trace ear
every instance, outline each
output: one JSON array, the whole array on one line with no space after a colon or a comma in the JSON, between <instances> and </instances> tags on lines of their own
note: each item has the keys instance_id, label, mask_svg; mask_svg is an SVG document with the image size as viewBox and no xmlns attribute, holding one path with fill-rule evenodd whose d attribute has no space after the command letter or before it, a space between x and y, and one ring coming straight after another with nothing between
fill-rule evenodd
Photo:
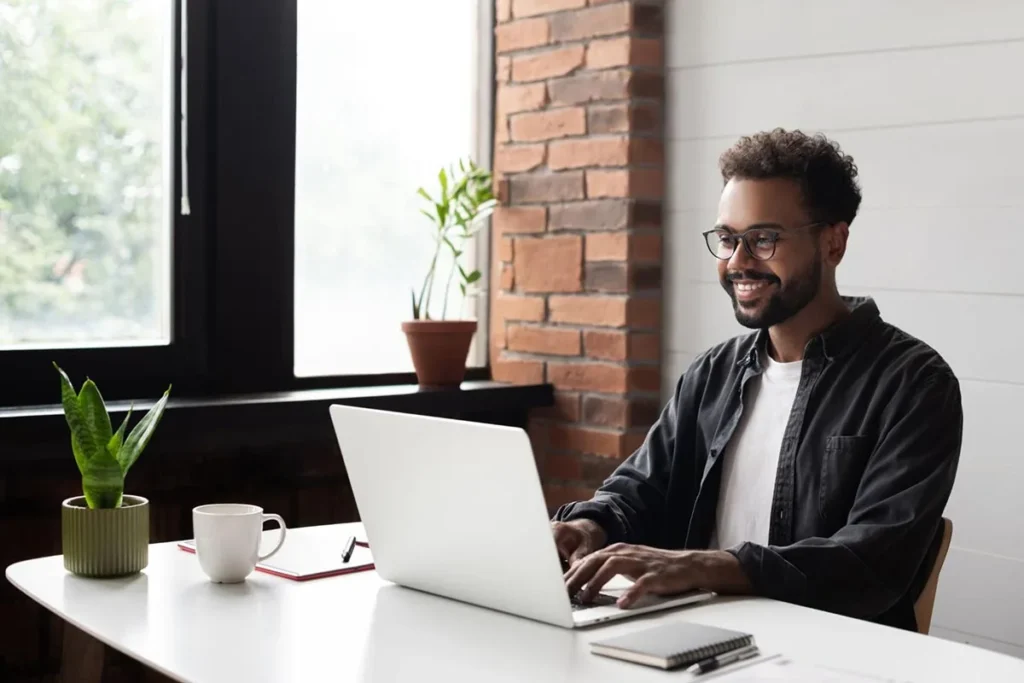
<instances>
[{"instance_id":1,"label":"ear","mask_svg":"<svg viewBox=\"0 0 1024 683\"><path fill-rule=\"evenodd\" d=\"M823 244L822 245L822 250L826 263L833 267L837 267L844 257L847 245L849 233L849 224L845 222L840 222L828 226L822 233Z\"/></svg>"}]
</instances>

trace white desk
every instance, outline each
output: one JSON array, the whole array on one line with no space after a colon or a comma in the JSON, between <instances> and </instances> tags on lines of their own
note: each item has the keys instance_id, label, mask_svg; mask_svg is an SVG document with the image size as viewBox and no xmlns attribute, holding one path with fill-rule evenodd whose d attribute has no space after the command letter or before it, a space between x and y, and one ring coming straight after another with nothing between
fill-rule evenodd
<instances>
[{"instance_id":1,"label":"white desk","mask_svg":"<svg viewBox=\"0 0 1024 683\"><path fill-rule=\"evenodd\" d=\"M390 683L435 681L634 682L680 680L679 675L589 654L588 642L667 620L684 619L753 632L763 652L781 652L797 660L902 680L921 681L1024 681L1024 660L968 646L763 599L720 599L711 603L581 631L569 631L397 587L368 572L298 583L256 572L243 585L212 585L200 571L195 557L168 543L152 545L149 566L142 574L126 579L89 580L66 573L59 555L9 566L6 577L18 588L56 614L105 643L180 681L192 683L260 683L374 681ZM339 540L355 525L338 525Z\"/></svg>"}]
</instances>

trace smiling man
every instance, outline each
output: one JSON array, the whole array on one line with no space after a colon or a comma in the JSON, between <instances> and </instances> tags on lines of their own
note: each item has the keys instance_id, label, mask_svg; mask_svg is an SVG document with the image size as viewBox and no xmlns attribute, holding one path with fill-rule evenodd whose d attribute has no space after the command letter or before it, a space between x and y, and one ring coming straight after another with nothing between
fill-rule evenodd
<instances>
[{"instance_id":1,"label":"smiling man","mask_svg":"<svg viewBox=\"0 0 1024 683\"><path fill-rule=\"evenodd\" d=\"M872 298L849 299L839 293L836 276L861 199L854 161L825 137L777 130L741 139L721 156L722 189L716 225L702 234L739 323L754 330L704 351L687 369L642 446L617 468L590 500L567 504L556 512L553 531L560 554L571 563L565 577L569 590L589 600L617 573L636 580L619 604L627 608L646 593L671 594L698 588L725 593L751 593L910 629L917 629L913 606L926 580L941 540L941 516L953 486L961 446L962 414L959 384L950 368L932 348L883 320Z\"/></svg>"}]
</instances>

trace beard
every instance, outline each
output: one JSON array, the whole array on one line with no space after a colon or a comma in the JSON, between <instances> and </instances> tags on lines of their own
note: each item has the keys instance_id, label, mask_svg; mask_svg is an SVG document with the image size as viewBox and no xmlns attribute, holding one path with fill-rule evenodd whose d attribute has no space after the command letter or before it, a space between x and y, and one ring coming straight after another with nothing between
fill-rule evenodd
<instances>
[{"instance_id":1,"label":"beard","mask_svg":"<svg viewBox=\"0 0 1024 683\"><path fill-rule=\"evenodd\" d=\"M721 284L731 298L736 318L741 325L754 329L766 329L784 322L799 312L817 296L821 286L822 266L820 258L815 253L815 258L804 272L798 274L783 283L774 274L751 271L729 273L722 279ZM733 283L735 279L761 280L777 284L776 290L769 299L756 310L744 309L737 300Z\"/></svg>"}]
</instances>

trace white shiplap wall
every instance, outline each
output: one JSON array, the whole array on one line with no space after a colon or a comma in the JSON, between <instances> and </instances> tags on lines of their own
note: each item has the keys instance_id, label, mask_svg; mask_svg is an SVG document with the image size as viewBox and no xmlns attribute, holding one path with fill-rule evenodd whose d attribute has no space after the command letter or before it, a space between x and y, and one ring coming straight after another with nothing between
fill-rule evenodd
<instances>
[{"instance_id":1,"label":"white shiplap wall","mask_svg":"<svg viewBox=\"0 0 1024 683\"><path fill-rule=\"evenodd\" d=\"M931 344L946 357L962 381L966 431L958 479L946 513L955 521L953 543L940 583L932 633L1024 657L1024 494L1024 453L1019 425L1024 404L1024 354L1017 352L1024 335L1024 54L1024 1L1010 0L667 0L669 203L666 240L666 392L698 351L744 330L735 322L727 297L717 283L714 262L699 239L699 231L713 225L720 188L716 157L740 135L777 126L824 132L835 139L858 163L864 199L839 276L844 293L874 295L885 318Z\"/></svg>"}]
</instances>

